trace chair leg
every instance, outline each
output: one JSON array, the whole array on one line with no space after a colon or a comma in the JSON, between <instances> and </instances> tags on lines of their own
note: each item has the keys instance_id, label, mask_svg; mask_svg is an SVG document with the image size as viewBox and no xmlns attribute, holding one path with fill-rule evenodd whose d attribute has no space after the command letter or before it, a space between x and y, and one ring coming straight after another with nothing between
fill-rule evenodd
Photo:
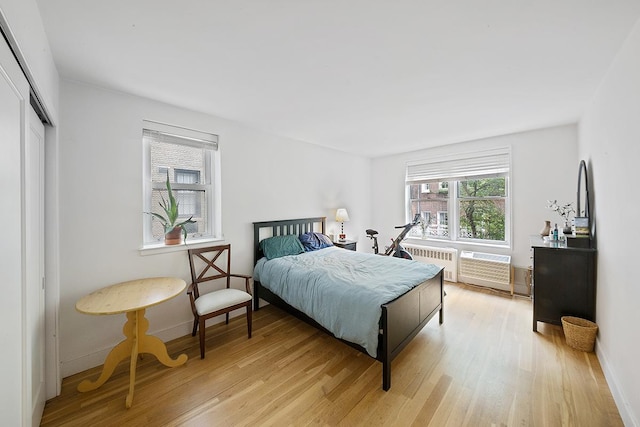
<instances>
[{"instance_id":1,"label":"chair leg","mask_svg":"<svg viewBox=\"0 0 640 427\"><path fill-rule=\"evenodd\" d=\"M199 324L200 330L199 335L200 349L201 359L205 358L205 323L204 319L201 318Z\"/></svg>"},{"instance_id":2,"label":"chair leg","mask_svg":"<svg viewBox=\"0 0 640 427\"><path fill-rule=\"evenodd\" d=\"M251 305L247 305L246 309L247 311L247 318L248 334L248 338L251 338L252 334L252 309Z\"/></svg>"},{"instance_id":3,"label":"chair leg","mask_svg":"<svg viewBox=\"0 0 640 427\"><path fill-rule=\"evenodd\" d=\"M193 325L192 336L195 336L198 326L199 318L198 316L194 316L194 321Z\"/></svg>"}]
</instances>

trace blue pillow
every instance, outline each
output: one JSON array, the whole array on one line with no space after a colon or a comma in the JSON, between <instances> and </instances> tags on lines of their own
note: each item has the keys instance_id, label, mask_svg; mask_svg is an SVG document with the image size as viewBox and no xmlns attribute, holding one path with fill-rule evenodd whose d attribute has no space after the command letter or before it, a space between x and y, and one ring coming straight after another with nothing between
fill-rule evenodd
<instances>
[{"instance_id":1,"label":"blue pillow","mask_svg":"<svg viewBox=\"0 0 640 427\"><path fill-rule=\"evenodd\" d=\"M297 235L285 235L283 236L274 236L260 241L260 248L267 259L272 259L289 255L296 255L305 252L305 250Z\"/></svg>"},{"instance_id":2,"label":"blue pillow","mask_svg":"<svg viewBox=\"0 0 640 427\"><path fill-rule=\"evenodd\" d=\"M309 232L300 235L299 239L303 246L306 252L313 251L324 248L329 247L334 245L329 238L325 235L321 233L317 232Z\"/></svg>"}]
</instances>

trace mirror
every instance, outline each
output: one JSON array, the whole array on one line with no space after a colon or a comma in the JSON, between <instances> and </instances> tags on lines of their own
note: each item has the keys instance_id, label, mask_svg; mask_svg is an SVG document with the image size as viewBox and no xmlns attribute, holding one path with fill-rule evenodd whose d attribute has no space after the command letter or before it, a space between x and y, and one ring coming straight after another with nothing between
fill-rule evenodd
<instances>
[{"instance_id":1,"label":"mirror","mask_svg":"<svg viewBox=\"0 0 640 427\"><path fill-rule=\"evenodd\" d=\"M590 217L590 206L589 193L588 176L587 171L586 164L584 160L580 161L577 191L577 200L576 217ZM581 200L585 201L584 208L581 204Z\"/></svg>"},{"instance_id":2,"label":"mirror","mask_svg":"<svg viewBox=\"0 0 640 427\"><path fill-rule=\"evenodd\" d=\"M583 239L569 239L570 246L585 247L590 247L591 229L592 221L591 214L592 216L589 191L588 175L585 160L580 161L577 192L577 203L576 216L574 220L575 224L575 236ZM584 206L581 204L584 200Z\"/></svg>"}]
</instances>

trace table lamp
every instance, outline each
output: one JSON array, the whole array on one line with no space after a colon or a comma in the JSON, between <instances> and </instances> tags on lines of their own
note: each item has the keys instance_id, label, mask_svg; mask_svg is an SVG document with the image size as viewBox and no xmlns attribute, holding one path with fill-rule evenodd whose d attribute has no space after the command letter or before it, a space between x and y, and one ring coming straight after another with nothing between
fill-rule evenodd
<instances>
[{"instance_id":1,"label":"table lamp","mask_svg":"<svg viewBox=\"0 0 640 427\"><path fill-rule=\"evenodd\" d=\"M339 235L339 241L342 242L346 241L346 236L344 233L344 222L350 221L349 220L349 216L347 210L344 208L338 208L336 214L336 222L340 222L341 224L341 232Z\"/></svg>"}]
</instances>

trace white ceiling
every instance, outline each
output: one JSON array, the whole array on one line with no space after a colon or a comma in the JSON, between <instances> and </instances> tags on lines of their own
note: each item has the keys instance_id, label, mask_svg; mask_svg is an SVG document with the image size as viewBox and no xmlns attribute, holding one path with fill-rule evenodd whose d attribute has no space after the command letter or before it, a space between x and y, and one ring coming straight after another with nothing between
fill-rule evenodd
<instances>
[{"instance_id":1,"label":"white ceiling","mask_svg":"<svg viewBox=\"0 0 640 427\"><path fill-rule=\"evenodd\" d=\"M37 0L58 69L62 77L103 86L226 118L275 134L369 156L376 156L577 121L640 14L640 0L465 0L181 0Z\"/></svg>"}]
</instances>

